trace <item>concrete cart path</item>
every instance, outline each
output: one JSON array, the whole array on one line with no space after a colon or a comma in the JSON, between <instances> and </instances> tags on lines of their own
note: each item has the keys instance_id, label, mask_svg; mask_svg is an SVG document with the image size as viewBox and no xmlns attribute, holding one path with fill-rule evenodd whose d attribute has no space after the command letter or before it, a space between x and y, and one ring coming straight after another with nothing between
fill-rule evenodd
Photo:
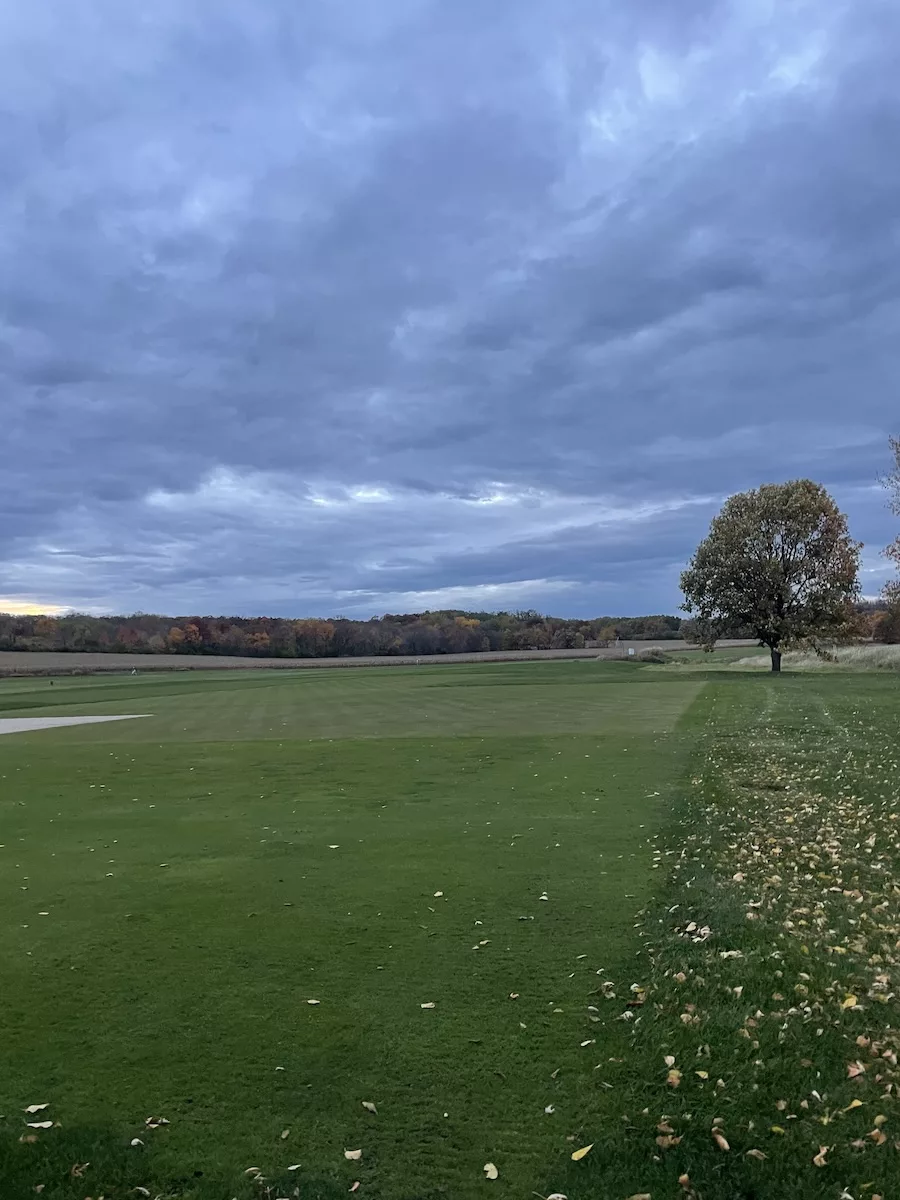
<instances>
[{"instance_id":1,"label":"concrete cart path","mask_svg":"<svg viewBox=\"0 0 900 1200\"><path fill-rule=\"evenodd\" d=\"M7 734L21 733L38 730L85 724L138 719L152 715L150 714L134 714L132 715L99 716L42 717L28 718L0 718L0 735Z\"/></svg>"}]
</instances>

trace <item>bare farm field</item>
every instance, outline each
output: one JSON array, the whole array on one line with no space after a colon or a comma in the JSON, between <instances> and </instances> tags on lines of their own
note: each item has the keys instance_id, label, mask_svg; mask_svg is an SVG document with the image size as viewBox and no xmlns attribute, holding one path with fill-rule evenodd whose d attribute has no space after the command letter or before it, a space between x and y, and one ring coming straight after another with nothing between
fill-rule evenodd
<instances>
[{"instance_id":1,"label":"bare farm field","mask_svg":"<svg viewBox=\"0 0 900 1200\"><path fill-rule=\"evenodd\" d=\"M308 658L278 658L169 654L144 654L81 652L38 652L0 651L0 677L16 675L89 674L100 672L241 669L296 669L459 664L608 658L619 659L627 656L629 648L640 652L658 644L649 641L629 641L608 649L498 651L481 653L414 656L387 656ZM698 648L682 641L671 640L658 643L666 651L694 651ZM723 641L718 644L724 647L755 645L752 641Z\"/></svg>"}]
</instances>

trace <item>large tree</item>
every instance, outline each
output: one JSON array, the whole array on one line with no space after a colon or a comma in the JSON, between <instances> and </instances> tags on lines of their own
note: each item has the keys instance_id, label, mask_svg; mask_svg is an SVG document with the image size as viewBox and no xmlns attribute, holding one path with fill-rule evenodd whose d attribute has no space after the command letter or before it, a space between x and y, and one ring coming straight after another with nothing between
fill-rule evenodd
<instances>
[{"instance_id":1,"label":"large tree","mask_svg":"<svg viewBox=\"0 0 900 1200\"><path fill-rule=\"evenodd\" d=\"M798 480L733 495L727 501L681 577L685 611L693 614L704 628L721 632L737 625L747 627L771 651L772 671L780 671L782 650L801 641L837 637L848 625L858 591L859 544L850 537L846 519L824 487L809 480Z\"/></svg>"},{"instance_id":2,"label":"large tree","mask_svg":"<svg viewBox=\"0 0 900 1200\"><path fill-rule=\"evenodd\" d=\"M890 445L895 461L893 470L883 481L890 494L889 506L896 515L900 516L900 438L891 438ZM897 610L900 610L900 579L888 583L884 590L885 597L890 605L895 619ZM886 550L886 554L900 567L900 534Z\"/></svg>"}]
</instances>

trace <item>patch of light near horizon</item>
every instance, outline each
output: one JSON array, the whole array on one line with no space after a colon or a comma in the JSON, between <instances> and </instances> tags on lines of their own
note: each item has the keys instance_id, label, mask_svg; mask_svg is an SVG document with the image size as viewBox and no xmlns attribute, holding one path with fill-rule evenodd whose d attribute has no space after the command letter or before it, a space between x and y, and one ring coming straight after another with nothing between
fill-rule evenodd
<instances>
[{"instance_id":1,"label":"patch of light near horizon","mask_svg":"<svg viewBox=\"0 0 900 1200\"><path fill-rule=\"evenodd\" d=\"M0 596L0 613L15 616L34 615L59 616L71 611L67 606L58 604L19 597L15 598Z\"/></svg>"}]
</instances>

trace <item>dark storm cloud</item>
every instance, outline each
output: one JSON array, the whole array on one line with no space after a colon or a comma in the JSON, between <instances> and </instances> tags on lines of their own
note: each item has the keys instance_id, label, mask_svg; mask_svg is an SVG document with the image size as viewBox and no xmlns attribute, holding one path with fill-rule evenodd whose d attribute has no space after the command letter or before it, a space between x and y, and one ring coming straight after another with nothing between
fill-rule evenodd
<instances>
[{"instance_id":1,"label":"dark storm cloud","mask_svg":"<svg viewBox=\"0 0 900 1200\"><path fill-rule=\"evenodd\" d=\"M887 464L886 434L897 426L900 110L895 84L900 12L886 0L700 0L665 2L359 0L298 6L283 0L160 0L143 10L111 0L26 6L0 0L0 386L4 458L0 486L0 597L115 609L368 613L393 607L535 605L563 612L671 610L677 603L677 573L725 493L767 480L809 474L832 487L870 547L866 590L878 590L878 549L892 534L874 479Z\"/></svg>"}]
</instances>

